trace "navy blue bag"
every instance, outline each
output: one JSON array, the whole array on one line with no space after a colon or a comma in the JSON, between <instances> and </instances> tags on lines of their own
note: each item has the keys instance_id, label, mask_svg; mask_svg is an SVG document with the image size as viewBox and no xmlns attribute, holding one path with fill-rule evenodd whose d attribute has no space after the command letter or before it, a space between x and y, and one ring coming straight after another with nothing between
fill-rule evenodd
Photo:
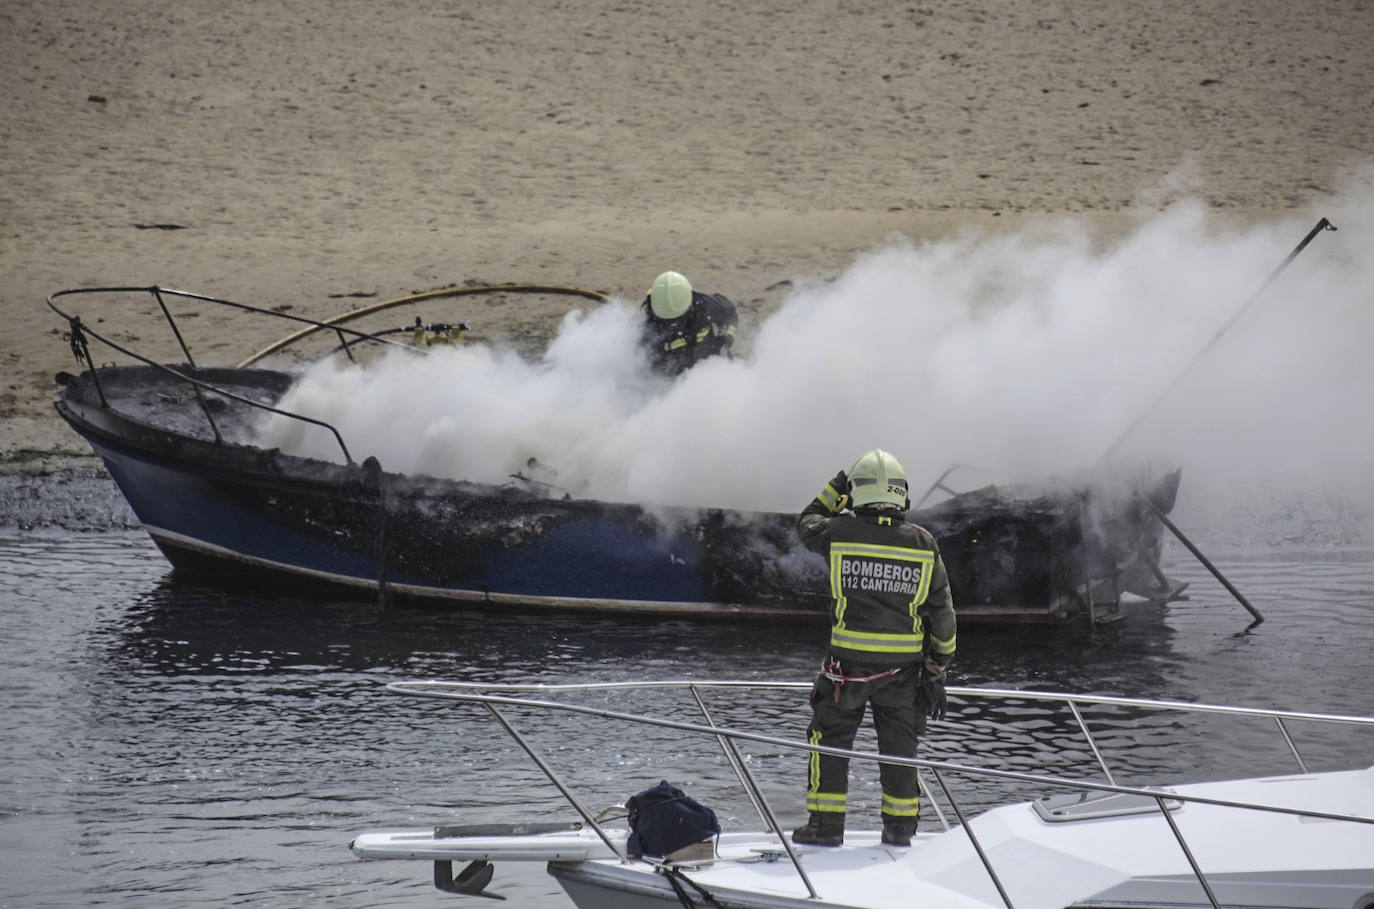
<instances>
[{"instance_id":1,"label":"navy blue bag","mask_svg":"<svg viewBox=\"0 0 1374 909\"><path fill-rule=\"evenodd\" d=\"M630 797L626 803L630 832L626 850L632 856L650 855L665 856L682 848L719 835L721 830L713 810L700 804L666 781L661 781L658 785Z\"/></svg>"}]
</instances>

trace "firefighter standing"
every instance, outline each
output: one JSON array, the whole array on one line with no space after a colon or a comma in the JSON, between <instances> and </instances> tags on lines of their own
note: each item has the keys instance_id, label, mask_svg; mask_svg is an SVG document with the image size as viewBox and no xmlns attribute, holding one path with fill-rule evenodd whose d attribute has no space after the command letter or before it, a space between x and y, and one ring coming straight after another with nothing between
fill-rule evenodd
<instances>
[{"instance_id":1,"label":"firefighter standing","mask_svg":"<svg viewBox=\"0 0 1374 909\"><path fill-rule=\"evenodd\" d=\"M803 511L796 527L803 545L827 558L832 599L831 632L828 656L810 694L813 716L807 733L810 744L849 749L870 703L881 754L914 757L927 710L917 706L918 693L938 683L942 700L944 668L955 653L956 620L946 573L933 535L903 518L910 505L904 470L895 456L878 448L861 456L847 474L842 470ZM807 824L792 833L794 843L839 846L843 841L848 783L848 758L810 753L808 761ZM883 764L881 768L883 843L908 846L916 828L920 802L916 768Z\"/></svg>"},{"instance_id":2,"label":"firefighter standing","mask_svg":"<svg viewBox=\"0 0 1374 909\"><path fill-rule=\"evenodd\" d=\"M675 270L658 275L642 305L645 314L644 339L654 371L674 377L701 360L717 354L728 354L735 340L738 317L735 306L724 295L696 293L685 277Z\"/></svg>"}]
</instances>

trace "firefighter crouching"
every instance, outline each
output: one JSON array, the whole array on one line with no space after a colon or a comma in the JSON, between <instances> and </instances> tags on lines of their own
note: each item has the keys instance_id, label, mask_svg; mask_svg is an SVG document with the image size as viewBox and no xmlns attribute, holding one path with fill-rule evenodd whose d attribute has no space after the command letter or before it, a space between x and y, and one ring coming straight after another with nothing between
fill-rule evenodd
<instances>
[{"instance_id":1,"label":"firefighter crouching","mask_svg":"<svg viewBox=\"0 0 1374 909\"><path fill-rule=\"evenodd\" d=\"M910 506L904 469L895 456L878 448L861 456L847 474L842 470L801 513L796 529L804 546L827 558L832 606L829 651L811 692L812 720L807 731L810 744L850 749L869 703L881 754L914 758L927 713L943 715L943 675L956 647L956 620L945 568L932 533L904 519ZM792 832L793 843L834 846L843 844L848 783L848 758L812 753L808 757L807 824ZM881 764L883 843L909 846L921 806L916 768Z\"/></svg>"},{"instance_id":2,"label":"firefighter crouching","mask_svg":"<svg viewBox=\"0 0 1374 909\"><path fill-rule=\"evenodd\" d=\"M702 360L718 355L728 356L736 338L738 315L734 305L725 295L696 292L683 274L668 270L657 277L642 305L645 316L643 339L653 371L666 376L677 376Z\"/></svg>"}]
</instances>

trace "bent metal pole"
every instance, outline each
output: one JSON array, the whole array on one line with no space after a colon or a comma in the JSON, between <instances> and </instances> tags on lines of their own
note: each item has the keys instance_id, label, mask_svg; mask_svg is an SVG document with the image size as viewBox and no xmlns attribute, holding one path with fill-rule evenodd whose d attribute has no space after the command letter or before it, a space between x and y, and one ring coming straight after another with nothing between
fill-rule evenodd
<instances>
[{"instance_id":1,"label":"bent metal pole","mask_svg":"<svg viewBox=\"0 0 1374 909\"><path fill-rule=\"evenodd\" d=\"M1243 304L1143 413L1135 420L1102 457L1103 462L1108 461L1125 441L1194 365L1211 349L1318 234L1324 231L1336 231L1336 227L1323 217L1268 277L1261 287ZM1263 622L1264 618L1226 577L1202 553L1149 497L1145 495L1140 498L1156 517L1198 560L1255 619L1250 628Z\"/></svg>"}]
</instances>

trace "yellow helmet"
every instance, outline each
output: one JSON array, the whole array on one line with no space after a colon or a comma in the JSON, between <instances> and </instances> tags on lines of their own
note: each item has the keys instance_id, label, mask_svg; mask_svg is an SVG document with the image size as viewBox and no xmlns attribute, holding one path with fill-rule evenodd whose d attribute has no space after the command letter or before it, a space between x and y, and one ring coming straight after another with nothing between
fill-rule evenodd
<instances>
[{"instance_id":1,"label":"yellow helmet","mask_svg":"<svg viewBox=\"0 0 1374 909\"><path fill-rule=\"evenodd\" d=\"M692 288L687 279L681 274L675 271L666 271L658 276L653 283L650 293L651 309L654 315L663 320L677 319L689 310L692 300Z\"/></svg>"},{"instance_id":2,"label":"yellow helmet","mask_svg":"<svg viewBox=\"0 0 1374 909\"><path fill-rule=\"evenodd\" d=\"M895 456L881 449L874 449L861 456L851 468L848 475L851 500L855 508L866 506L895 506L905 511L909 506L908 491L904 468Z\"/></svg>"}]
</instances>

